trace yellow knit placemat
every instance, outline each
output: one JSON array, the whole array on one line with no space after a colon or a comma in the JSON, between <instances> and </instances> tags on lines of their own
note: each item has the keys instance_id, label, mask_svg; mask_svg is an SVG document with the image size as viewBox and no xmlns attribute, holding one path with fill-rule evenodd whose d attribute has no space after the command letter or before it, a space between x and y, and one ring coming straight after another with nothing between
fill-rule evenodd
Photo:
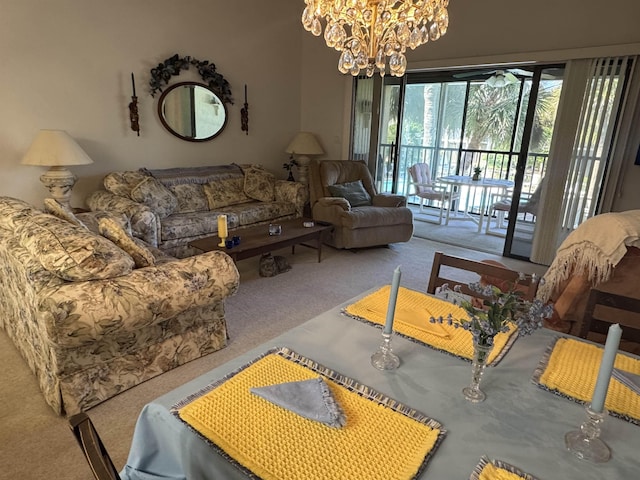
<instances>
[{"instance_id":1,"label":"yellow knit placemat","mask_svg":"<svg viewBox=\"0 0 640 480\"><path fill-rule=\"evenodd\" d=\"M469 480L536 480L536 478L505 462L498 460L490 460L486 457L482 457L472 474Z\"/></svg>"},{"instance_id":2,"label":"yellow knit placemat","mask_svg":"<svg viewBox=\"0 0 640 480\"><path fill-rule=\"evenodd\" d=\"M471 360L473 356L473 343L471 333L461 328L455 328L445 323L441 324L432 324L428 321L432 317L437 318L441 316L446 319L447 315L451 313L454 318L468 318L467 313L461 307L427 294L402 287L400 286L396 303L396 314L394 318L394 332L425 345L454 355L467 360ZM344 313L354 318L367 321L377 325L384 325L387 311L391 286L387 285L344 308ZM489 365L495 365L502 359L517 337L517 328L514 324L508 332L497 334L494 340L494 347L489 357ZM420 321L420 327L415 326Z\"/></svg>"},{"instance_id":3,"label":"yellow knit placemat","mask_svg":"<svg viewBox=\"0 0 640 480\"><path fill-rule=\"evenodd\" d=\"M254 478L279 480L288 479L413 479L419 475L446 433L439 423L373 390L322 366L286 348L279 348L269 352L221 380L177 404L172 411L216 447L218 451ZM286 409L277 406L250 392L250 388L315 378L320 375L327 382L333 396L346 415L346 425L342 428L333 428L321 423L306 419Z\"/></svg>"},{"instance_id":4,"label":"yellow knit placemat","mask_svg":"<svg viewBox=\"0 0 640 480\"><path fill-rule=\"evenodd\" d=\"M580 403L586 403L591 401L603 354L603 347L579 340L562 337L558 337L549 345L532 378L533 382L545 389L557 394L571 399ZM609 386L605 406L611 414L620 417L633 423L640 424L640 396L612 377ZM615 368L636 374L640 374L640 360L618 352L614 364Z\"/></svg>"}]
</instances>

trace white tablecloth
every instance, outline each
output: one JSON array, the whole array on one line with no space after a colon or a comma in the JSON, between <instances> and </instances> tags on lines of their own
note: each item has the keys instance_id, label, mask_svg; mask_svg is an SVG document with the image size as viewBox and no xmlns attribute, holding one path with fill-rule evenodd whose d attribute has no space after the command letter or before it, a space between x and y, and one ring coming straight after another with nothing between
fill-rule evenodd
<instances>
[{"instance_id":1,"label":"white tablecloth","mask_svg":"<svg viewBox=\"0 0 640 480\"><path fill-rule=\"evenodd\" d=\"M579 459L565 449L564 436L566 432L577 429L586 418L583 406L543 390L530 381L543 353L558 332L541 330L528 337L519 338L499 365L486 369L481 386L488 396L484 403L474 405L464 399L460 391L470 380L471 364L397 336L393 337L393 348L402 360L401 368L390 372L379 371L370 365L370 355L376 351L381 339L381 330L341 314L341 308L358 299L354 299L321 315L163 396L144 407L139 417L126 467L121 473L123 479L219 479L230 480L247 478L168 411L173 404L250 361L275 346L286 346L301 354L411 406L443 424L448 433L419 478L440 480L468 478L481 456L502 460L541 479L622 480L640 478L640 426L609 416L604 423L601 437L612 449L612 458L608 463L596 465Z\"/></svg>"}]
</instances>

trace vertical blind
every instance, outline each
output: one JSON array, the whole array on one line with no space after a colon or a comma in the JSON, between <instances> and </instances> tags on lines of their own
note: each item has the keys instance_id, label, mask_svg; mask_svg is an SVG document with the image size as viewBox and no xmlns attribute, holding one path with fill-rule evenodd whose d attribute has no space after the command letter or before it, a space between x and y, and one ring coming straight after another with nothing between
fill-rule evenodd
<instances>
[{"instance_id":1,"label":"vertical blind","mask_svg":"<svg viewBox=\"0 0 640 480\"><path fill-rule=\"evenodd\" d=\"M609 156L616 137L616 125L623 102L628 72L632 71L636 58L626 56L593 59L575 60L568 62L551 148L547 176L549 180L543 190L542 206L540 210L545 213L537 219L531 258L534 262L549 265L555 256L557 248L570 232L586 219L598 213L598 205L604 177L609 167Z\"/></svg>"}]
</instances>

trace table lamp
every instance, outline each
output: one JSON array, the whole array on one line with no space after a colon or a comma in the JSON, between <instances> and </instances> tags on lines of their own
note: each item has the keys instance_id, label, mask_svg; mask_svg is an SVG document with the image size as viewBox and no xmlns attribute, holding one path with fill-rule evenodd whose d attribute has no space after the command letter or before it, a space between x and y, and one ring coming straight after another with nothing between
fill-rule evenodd
<instances>
[{"instance_id":1,"label":"table lamp","mask_svg":"<svg viewBox=\"0 0 640 480\"><path fill-rule=\"evenodd\" d=\"M84 165L94 163L87 154L65 130L41 130L37 135L21 161L24 165L49 166L49 170L39 178L49 190L52 197L61 204L69 206L71 191L77 179L75 175L65 167L75 165Z\"/></svg>"},{"instance_id":2,"label":"table lamp","mask_svg":"<svg viewBox=\"0 0 640 480\"><path fill-rule=\"evenodd\" d=\"M285 151L294 156L297 163L299 175L299 182L307 184L308 182L308 168L310 161L309 155L321 155L325 153L323 149L312 132L298 132Z\"/></svg>"}]
</instances>

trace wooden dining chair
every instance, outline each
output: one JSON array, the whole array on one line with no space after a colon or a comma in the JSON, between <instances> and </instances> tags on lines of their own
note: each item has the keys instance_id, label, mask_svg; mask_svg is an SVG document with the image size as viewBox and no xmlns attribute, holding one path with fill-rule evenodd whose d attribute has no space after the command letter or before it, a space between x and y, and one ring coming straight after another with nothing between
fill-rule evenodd
<instances>
[{"instance_id":1,"label":"wooden dining chair","mask_svg":"<svg viewBox=\"0 0 640 480\"><path fill-rule=\"evenodd\" d=\"M458 284L462 293L473 297L482 298L480 294L468 288L469 283L480 281L481 283L494 285L504 291L514 288L521 291L523 299L532 301L535 297L539 283L528 274L524 280L519 280L519 273L495 262L485 261L478 261L449 255L437 251L434 255L434 260L426 293L435 294L437 288L447 283L452 290ZM475 273L480 277L475 277L469 273Z\"/></svg>"},{"instance_id":2,"label":"wooden dining chair","mask_svg":"<svg viewBox=\"0 0 640 480\"><path fill-rule=\"evenodd\" d=\"M593 332L606 335L611 324L618 323L622 329L622 339L632 342L640 344L640 298L634 298L593 288L590 291L581 327L578 333L579 338L587 338L588 332Z\"/></svg>"},{"instance_id":3,"label":"wooden dining chair","mask_svg":"<svg viewBox=\"0 0 640 480\"><path fill-rule=\"evenodd\" d=\"M82 450L96 480L120 480L120 476L89 417L86 413L79 413L69 418L69 425L79 444Z\"/></svg>"}]
</instances>

